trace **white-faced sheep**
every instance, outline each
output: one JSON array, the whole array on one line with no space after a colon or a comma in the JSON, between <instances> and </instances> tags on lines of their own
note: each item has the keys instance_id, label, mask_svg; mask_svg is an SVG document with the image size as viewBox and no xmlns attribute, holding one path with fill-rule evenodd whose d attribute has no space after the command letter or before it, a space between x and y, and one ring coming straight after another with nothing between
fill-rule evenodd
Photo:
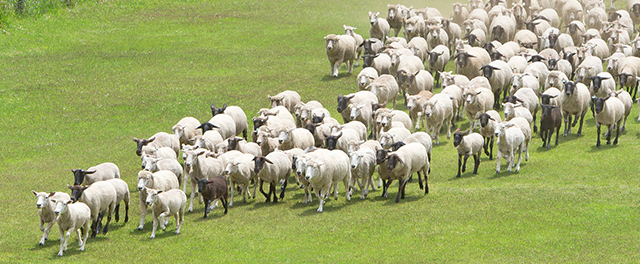
<instances>
[{"instance_id":1,"label":"white-faced sheep","mask_svg":"<svg viewBox=\"0 0 640 264\"><path fill-rule=\"evenodd\" d=\"M288 111L290 113L295 111L295 105L301 102L301 97L296 91L286 90L282 92L281 92L274 96L268 96L268 97L271 102L271 107L272 109L277 107L278 106L284 106ZM337 43L336 46L338 45Z\"/></svg>"},{"instance_id":2,"label":"white-faced sheep","mask_svg":"<svg viewBox=\"0 0 640 264\"><path fill-rule=\"evenodd\" d=\"M411 127L412 132L415 132L416 126L419 130L419 124L418 113L423 112L423 107L424 102L428 101L434 94L429 91L422 91L416 95L407 96L407 109L409 110L409 114L412 124L416 125ZM424 127L424 119L423 122Z\"/></svg>"},{"instance_id":3,"label":"white-faced sheep","mask_svg":"<svg viewBox=\"0 0 640 264\"><path fill-rule=\"evenodd\" d=\"M260 191L265 197L267 202L271 202L271 196L273 193L273 202L277 203L278 198L276 195L276 186L280 181L285 180L280 195L280 199L284 199L284 195L288 182L288 178L291 173L292 168L291 161L285 153L281 151L275 151L265 156L258 156L253 159L255 164L254 171L260 181ZM268 194L264 192L262 186L265 182L271 185Z\"/></svg>"},{"instance_id":4,"label":"white-faced sheep","mask_svg":"<svg viewBox=\"0 0 640 264\"><path fill-rule=\"evenodd\" d=\"M146 155L145 159L146 161L146 165L144 169L151 172L155 172L163 170L168 170L172 172L176 175L179 185L183 185L183 191L187 191L186 190L187 175L183 173L183 168L181 164L177 160L171 159L156 158Z\"/></svg>"},{"instance_id":5,"label":"white-faced sheep","mask_svg":"<svg viewBox=\"0 0 640 264\"><path fill-rule=\"evenodd\" d=\"M511 76L513 77L512 82L512 87L509 92L509 94L513 95L516 91L520 89L527 88L532 89L534 92L539 93L540 91L540 83L538 78L530 74L523 74L515 73Z\"/></svg>"},{"instance_id":6,"label":"white-faced sheep","mask_svg":"<svg viewBox=\"0 0 640 264\"><path fill-rule=\"evenodd\" d=\"M325 42L326 53L329 60L331 67L330 77L338 77L338 70L340 65L345 62L348 69L349 74L353 71L354 61L356 57L356 40L352 36L346 35L340 35L330 34L325 37L326 44Z\"/></svg>"},{"instance_id":7,"label":"white-faced sheep","mask_svg":"<svg viewBox=\"0 0 640 264\"><path fill-rule=\"evenodd\" d=\"M235 123L236 131L236 135L242 134L242 136L246 141L248 130L248 126L246 114L244 112L241 107L235 106L228 106L225 103L222 108L218 108L213 103L210 108L213 116L220 114L224 114L228 115L234 119Z\"/></svg>"},{"instance_id":8,"label":"white-faced sheep","mask_svg":"<svg viewBox=\"0 0 640 264\"><path fill-rule=\"evenodd\" d=\"M356 78L356 82L359 89L360 90L366 90L368 85L372 82L376 80L379 76L378 72L375 68L371 67L366 67L360 72Z\"/></svg>"},{"instance_id":9,"label":"white-faced sheep","mask_svg":"<svg viewBox=\"0 0 640 264\"><path fill-rule=\"evenodd\" d=\"M583 83L575 83L567 80L564 84L564 93L561 94L561 104L565 125L564 135L565 137L571 132L571 128L576 125L578 121L578 117L580 117L580 126L577 134L579 137L582 133L582 128L584 117L589 108L590 98L590 94L588 89ZM571 123L572 117L574 116L575 120ZM569 127L570 122L571 127Z\"/></svg>"},{"instance_id":10,"label":"white-faced sheep","mask_svg":"<svg viewBox=\"0 0 640 264\"><path fill-rule=\"evenodd\" d=\"M452 7L451 17L455 23L460 24L462 24L469 14L469 12L465 6L461 3L457 2L452 4L453 8Z\"/></svg>"},{"instance_id":11,"label":"white-faced sheep","mask_svg":"<svg viewBox=\"0 0 640 264\"><path fill-rule=\"evenodd\" d=\"M324 199L330 195L330 188L333 187L336 200L338 197L338 184L341 180L344 184L347 202L350 200L351 187L350 184L351 178L350 161L348 155L341 151L334 151L330 151L330 155L319 156L314 159L307 161L307 165L305 173L305 178L309 183L311 187L315 190L316 195L319 200L319 207L317 212L322 212L323 210Z\"/></svg>"},{"instance_id":12,"label":"white-faced sheep","mask_svg":"<svg viewBox=\"0 0 640 264\"><path fill-rule=\"evenodd\" d=\"M494 102L494 96L490 89L484 88L479 88L469 87L464 91L465 105L465 113L467 117L470 122L470 131L473 131L474 125L475 124L474 119L477 113L482 113L492 109Z\"/></svg>"},{"instance_id":13,"label":"white-faced sheep","mask_svg":"<svg viewBox=\"0 0 640 264\"><path fill-rule=\"evenodd\" d=\"M208 130L201 136L197 136L191 140L195 142L193 146L197 148L204 148L210 151L215 152L216 150L216 146L225 140L218 130ZM185 145L183 143L183 149Z\"/></svg>"},{"instance_id":14,"label":"white-faced sheep","mask_svg":"<svg viewBox=\"0 0 640 264\"><path fill-rule=\"evenodd\" d=\"M426 150L422 144L418 143L410 143L401 147L387 158L387 171L389 172L390 176L385 186L385 191L383 195L386 197L388 188L393 180L395 179L399 180L398 194L396 198L396 203L398 203L402 197L404 200L405 192L405 186L413 172L417 172L421 189L423 189L422 180L422 176L424 176L425 184L425 194L428 194L429 189L428 184L428 173L430 165L427 156Z\"/></svg>"},{"instance_id":15,"label":"white-faced sheep","mask_svg":"<svg viewBox=\"0 0 640 264\"><path fill-rule=\"evenodd\" d=\"M133 140L137 145L136 154L140 157L143 153L143 147L148 146L146 147L156 149L154 148L168 147L172 148L177 155L179 154L180 146L179 140L175 135L171 135L167 133L163 132L158 132L152 136L148 139L141 139L133 138Z\"/></svg>"},{"instance_id":16,"label":"white-faced sheep","mask_svg":"<svg viewBox=\"0 0 640 264\"><path fill-rule=\"evenodd\" d=\"M40 241L39 240L39 245L44 245L46 240L48 239L49 233L51 229L56 222L57 221L57 217L54 212L56 205L52 200L68 200L71 198L68 194L61 192L53 192L49 193L43 192L37 192L32 190L32 193L36 196L37 200L36 205L38 209L38 213L40 218L39 227L42 232L43 230L43 235ZM46 227L44 226L46 223Z\"/></svg>"},{"instance_id":17,"label":"white-faced sheep","mask_svg":"<svg viewBox=\"0 0 640 264\"><path fill-rule=\"evenodd\" d=\"M178 179L177 181L175 174L170 171L160 171L153 173L143 170L138 173L138 181L137 188L139 192L140 196L140 204L141 216L139 225L137 230L142 230L144 226L145 216L146 218L147 209L146 198L147 198L145 189L149 188L166 191L172 189L179 189Z\"/></svg>"},{"instance_id":18,"label":"white-faced sheep","mask_svg":"<svg viewBox=\"0 0 640 264\"><path fill-rule=\"evenodd\" d=\"M106 223L102 231L105 235L108 231L108 226L110 222L112 213L117 203L117 194L113 185L104 181L100 181L93 183L90 187L85 187L78 185L71 186L67 185L72 191L70 200L83 202L91 208L91 217L92 223L91 227L92 231L91 237L94 238L100 231L101 223L105 213L108 215Z\"/></svg>"},{"instance_id":19,"label":"white-faced sheep","mask_svg":"<svg viewBox=\"0 0 640 264\"><path fill-rule=\"evenodd\" d=\"M176 137L178 137L180 144L194 144L189 140L198 135L202 135L201 131L196 128L201 124L196 118L192 117L183 117L177 124L172 127L173 132Z\"/></svg>"},{"instance_id":20,"label":"white-faced sheep","mask_svg":"<svg viewBox=\"0 0 640 264\"><path fill-rule=\"evenodd\" d=\"M225 169L223 173L229 177L230 185L234 187L237 183L241 187L241 191L243 198L243 202L246 202L246 194L249 193L251 197L255 198L256 192L257 184L254 184L254 188L252 196L248 189L249 184L252 179L257 182L257 178L255 173L253 170L255 165L253 160L255 156L250 154L244 154L234 159L232 162L228 163L227 164ZM230 197L229 206L233 206L234 191L231 191Z\"/></svg>"},{"instance_id":21,"label":"white-faced sheep","mask_svg":"<svg viewBox=\"0 0 640 264\"><path fill-rule=\"evenodd\" d=\"M557 87L564 88L563 81L568 81L569 79L567 75L563 72L559 71L550 71L550 72L547 78L547 82L543 85L545 90L551 87Z\"/></svg>"},{"instance_id":22,"label":"white-faced sheep","mask_svg":"<svg viewBox=\"0 0 640 264\"><path fill-rule=\"evenodd\" d=\"M355 182L357 181L361 190L361 198L363 201L368 194L369 188L370 185L375 191L372 177L375 169L376 164L375 159L375 150L368 148L362 148L349 154L350 158L351 170L351 186L355 186Z\"/></svg>"},{"instance_id":23,"label":"white-faced sheep","mask_svg":"<svg viewBox=\"0 0 640 264\"><path fill-rule=\"evenodd\" d=\"M489 64L491 61L490 57L487 51L481 48L473 47L462 51L457 55L453 57L456 59L456 73L461 74L465 76L470 79L481 75L480 67Z\"/></svg>"},{"instance_id":24,"label":"white-faced sheep","mask_svg":"<svg viewBox=\"0 0 640 264\"><path fill-rule=\"evenodd\" d=\"M425 29L426 27L425 22L423 18L419 16L413 16L405 21L404 28L404 32L406 39L411 40L416 37L421 37L425 36Z\"/></svg>"},{"instance_id":25,"label":"white-faced sheep","mask_svg":"<svg viewBox=\"0 0 640 264\"><path fill-rule=\"evenodd\" d=\"M526 119L529 124L529 125L533 124L533 118L531 114L527 108L523 107L521 103L519 103L515 104L510 102L505 102L507 103L502 103L503 108L504 106L505 116L505 121L508 121L513 118L517 117L521 117L525 119Z\"/></svg>"},{"instance_id":26,"label":"white-faced sheep","mask_svg":"<svg viewBox=\"0 0 640 264\"><path fill-rule=\"evenodd\" d=\"M280 132L278 138L280 145L280 150L287 150L293 148L298 148L305 149L314 146L315 143L313 135L305 128L297 128L293 129L285 130Z\"/></svg>"},{"instance_id":27,"label":"white-faced sheep","mask_svg":"<svg viewBox=\"0 0 640 264\"><path fill-rule=\"evenodd\" d=\"M400 127L395 127L386 132L382 132L379 137L378 141L379 141L381 146L385 147L389 147L395 143L399 141L403 141L403 140L411 135L411 133L408 129Z\"/></svg>"},{"instance_id":28,"label":"white-faced sheep","mask_svg":"<svg viewBox=\"0 0 640 264\"><path fill-rule=\"evenodd\" d=\"M488 111L480 114L475 118L480 121L480 133L484 138L484 151L487 156L491 159L493 159L493 147L495 136L494 137L495 128L496 124L502 122L500 115L497 111L493 110Z\"/></svg>"},{"instance_id":29,"label":"white-faced sheep","mask_svg":"<svg viewBox=\"0 0 640 264\"><path fill-rule=\"evenodd\" d=\"M418 57L424 62L427 60L429 48L427 41L422 37L413 37L408 43L408 49L411 50L414 55Z\"/></svg>"},{"instance_id":30,"label":"white-faced sheep","mask_svg":"<svg viewBox=\"0 0 640 264\"><path fill-rule=\"evenodd\" d=\"M362 36L356 33L355 34L356 27L346 26L348 25L343 25L343 27L345 31L345 35L348 35L353 37L356 41L356 51L355 66L358 66L358 61L363 51L362 44L364 40Z\"/></svg>"},{"instance_id":31,"label":"white-faced sheep","mask_svg":"<svg viewBox=\"0 0 640 264\"><path fill-rule=\"evenodd\" d=\"M450 85L454 85L463 86L468 84L470 79L466 76L459 74L454 74L453 75L451 71L447 72L439 72L442 86L444 88Z\"/></svg>"},{"instance_id":32,"label":"white-faced sheep","mask_svg":"<svg viewBox=\"0 0 640 264\"><path fill-rule=\"evenodd\" d=\"M496 169L496 173L500 173L500 159L505 156L508 166L507 171L510 172L515 162L515 152L518 151L518 158L515 170L517 173L519 170L523 151L525 147L525 137L521 129L516 126L516 125L509 122L504 122L496 125L495 136L499 138L497 139L498 151L496 157L497 162Z\"/></svg>"},{"instance_id":33,"label":"white-faced sheep","mask_svg":"<svg viewBox=\"0 0 640 264\"><path fill-rule=\"evenodd\" d=\"M396 103L396 99L399 92L398 84L393 76L387 74L383 74L374 81L370 83L367 90L369 90L376 95L377 101L383 104L386 104L391 101L392 103L392 107L395 108Z\"/></svg>"},{"instance_id":34,"label":"white-faced sheep","mask_svg":"<svg viewBox=\"0 0 640 264\"><path fill-rule=\"evenodd\" d=\"M441 84L441 77L440 72L444 71L446 65L450 59L450 55L449 48L442 45L438 45L431 50L428 54L428 69L431 74L435 74L436 87L439 87ZM433 86L433 80L431 84Z\"/></svg>"},{"instance_id":35,"label":"white-faced sheep","mask_svg":"<svg viewBox=\"0 0 640 264\"><path fill-rule=\"evenodd\" d=\"M494 103L493 107L497 109L499 107L498 103L500 102L500 94L502 93L505 98L508 91L511 86L512 77L513 73L511 69L507 63L501 60L495 60L488 64L481 67L482 72L484 77L488 79L494 95Z\"/></svg>"},{"instance_id":36,"label":"white-faced sheep","mask_svg":"<svg viewBox=\"0 0 640 264\"><path fill-rule=\"evenodd\" d=\"M607 16L608 18L606 11L602 8L598 7L590 10L586 9L586 16L585 20L587 29L588 28L593 28L598 29L602 28L602 22L607 20Z\"/></svg>"},{"instance_id":37,"label":"white-faced sheep","mask_svg":"<svg viewBox=\"0 0 640 264\"><path fill-rule=\"evenodd\" d=\"M597 142L596 147L600 147L600 139L601 129L600 129L603 124L608 126L607 145L611 144L611 139L612 129L615 124L616 128L616 137L613 142L614 146L618 143L618 139L622 121L625 113L624 104L618 98L608 96L604 98L595 98L595 110L596 114L595 116L597 131Z\"/></svg>"},{"instance_id":38,"label":"white-faced sheep","mask_svg":"<svg viewBox=\"0 0 640 264\"><path fill-rule=\"evenodd\" d=\"M461 177L461 172L465 172L467 159L471 156L475 157L474 158L474 169L473 174L477 174L477 172L480 162L480 156L484 142L483 136L478 133L470 133L469 131L463 132L456 130L453 135L453 144L457 151L458 155L458 172L456 177ZM464 155L464 163L461 161Z\"/></svg>"},{"instance_id":39,"label":"white-faced sheep","mask_svg":"<svg viewBox=\"0 0 640 264\"><path fill-rule=\"evenodd\" d=\"M393 110L388 112L383 112L378 114L376 122L379 122L380 127L382 131L387 131L392 128L394 123L399 123L402 124L397 127L403 127L408 129L412 126L412 122L410 116L406 112L398 110Z\"/></svg>"},{"instance_id":40,"label":"white-faced sheep","mask_svg":"<svg viewBox=\"0 0 640 264\"><path fill-rule=\"evenodd\" d=\"M106 163L102 163L95 166L91 167L86 170L80 169L76 169L72 170L74 177L74 185L90 185L98 181L102 181L115 178L120 178L120 172L118 167L113 163L108 162Z\"/></svg>"},{"instance_id":41,"label":"white-faced sheep","mask_svg":"<svg viewBox=\"0 0 640 264\"><path fill-rule=\"evenodd\" d=\"M173 150L173 149L168 147L164 147L156 149L152 149L144 150L147 147L143 147L144 153L145 151L145 154L153 156L157 158L178 159L176 154ZM141 166L143 169L146 165L144 158L145 155L141 155ZM187 145L190 146L196 142L195 138L191 138L193 139L190 139L191 144Z\"/></svg>"},{"instance_id":42,"label":"white-faced sheep","mask_svg":"<svg viewBox=\"0 0 640 264\"><path fill-rule=\"evenodd\" d=\"M427 43L428 43L430 48L432 49L439 45L448 46L449 44L449 37L446 31L440 26L431 26L427 28L428 32L426 36Z\"/></svg>"},{"instance_id":43,"label":"white-faced sheep","mask_svg":"<svg viewBox=\"0 0 640 264\"><path fill-rule=\"evenodd\" d=\"M377 17L379 16L379 12L373 13L369 10L369 19L370 27L369 32L371 37L374 38L380 39L383 43L386 43L386 39L389 37L390 27L389 23L385 20L385 19Z\"/></svg>"},{"instance_id":44,"label":"white-faced sheep","mask_svg":"<svg viewBox=\"0 0 640 264\"><path fill-rule=\"evenodd\" d=\"M147 196L146 205L151 206L153 218L153 228L150 238L155 238L155 234L158 226L158 222L160 221L160 226L164 231L166 228L166 223L165 218L171 216L175 216L176 222L176 229L175 233L179 235L181 227L184 222L185 207L187 198L185 193L181 190L177 189L173 189L166 191L151 189L146 189Z\"/></svg>"},{"instance_id":45,"label":"white-faced sheep","mask_svg":"<svg viewBox=\"0 0 640 264\"><path fill-rule=\"evenodd\" d=\"M92 215L90 207L86 204L82 202L76 202L68 198L58 198L51 201L55 203L55 208L54 210L60 231L60 249L57 256L61 257L67 249L67 242L72 232L77 230L79 243L79 250L84 252L89 233L89 228L91 224L91 215Z\"/></svg>"},{"instance_id":46,"label":"white-faced sheep","mask_svg":"<svg viewBox=\"0 0 640 264\"><path fill-rule=\"evenodd\" d=\"M296 116L296 123L298 123L298 118L300 123L301 124L296 124L297 126L302 127L307 123L307 120L311 119L313 115L312 114L313 109L319 108L323 108L323 106L320 102L313 100L310 101L306 103L299 103L298 106L299 106L294 113ZM360 73L362 74L363 72L367 72L366 68ZM376 72L375 74L375 78L373 79L377 78L378 74Z\"/></svg>"},{"instance_id":47,"label":"white-faced sheep","mask_svg":"<svg viewBox=\"0 0 640 264\"><path fill-rule=\"evenodd\" d=\"M426 132L430 134L435 140L435 144L438 145L439 143L439 136L440 130L444 122L447 130L447 138L450 138L451 132L451 125L453 117L453 106L452 101L449 95L440 94L436 94L430 99L426 102L423 105L426 127Z\"/></svg>"},{"instance_id":48,"label":"white-faced sheep","mask_svg":"<svg viewBox=\"0 0 640 264\"><path fill-rule=\"evenodd\" d=\"M555 145L557 146L558 143L559 131L562 125L562 115L560 107L553 105L542 104L541 107L540 133L540 136L543 142L543 146L549 151L551 139L555 129L556 136Z\"/></svg>"},{"instance_id":49,"label":"white-faced sheep","mask_svg":"<svg viewBox=\"0 0 640 264\"><path fill-rule=\"evenodd\" d=\"M354 121L358 121L365 126L365 134L367 133L366 132L371 126L373 122L372 117L372 107L370 101L366 101L364 102L359 104L352 107L351 106L350 120Z\"/></svg>"},{"instance_id":50,"label":"white-faced sheep","mask_svg":"<svg viewBox=\"0 0 640 264\"><path fill-rule=\"evenodd\" d=\"M402 10L407 7L399 4L393 5L389 4L387 5L388 9L388 14L386 20L389 26L394 29L394 36L397 37L399 32L403 25Z\"/></svg>"}]
</instances>

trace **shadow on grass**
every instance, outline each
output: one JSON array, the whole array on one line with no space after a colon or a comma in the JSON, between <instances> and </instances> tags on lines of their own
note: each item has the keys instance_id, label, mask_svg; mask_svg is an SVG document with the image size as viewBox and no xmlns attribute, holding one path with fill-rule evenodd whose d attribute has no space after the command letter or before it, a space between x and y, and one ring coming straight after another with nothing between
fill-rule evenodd
<instances>
[{"instance_id":1,"label":"shadow on grass","mask_svg":"<svg viewBox=\"0 0 640 264\"><path fill-rule=\"evenodd\" d=\"M330 75L326 75L322 77L321 81L323 82L327 82L336 81L342 78L347 77L351 77L352 75L352 73L347 73L346 70L344 72L340 72L338 75L338 77L331 77Z\"/></svg>"},{"instance_id":2,"label":"shadow on grass","mask_svg":"<svg viewBox=\"0 0 640 264\"><path fill-rule=\"evenodd\" d=\"M451 181L455 181L462 180L475 177L479 174L473 174L472 172L466 171L468 172L463 173L462 172L460 177L456 177L456 175L452 175L454 176L448 180Z\"/></svg>"},{"instance_id":3,"label":"shadow on grass","mask_svg":"<svg viewBox=\"0 0 640 264\"><path fill-rule=\"evenodd\" d=\"M510 176L516 174L520 173L519 172L515 172L515 162L511 172L509 172L507 171L508 165L506 164L501 164L501 172L499 173L493 173L495 174L487 179L497 179ZM522 170L527 167L528 163L525 162L524 158L524 156L520 165L520 170Z\"/></svg>"},{"instance_id":4,"label":"shadow on grass","mask_svg":"<svg viewBox=\"0 0 640 264\"><path fill-rule=\"evenodd\" d=\"M588 152L592 153L617 148L617 145L610 144L606 144L606 140L601 140L601 146L598 148L594 142L590 147ZM613 138L612 141L613 143Z\"/></svg>"},{"instance_id":5,"label":"shadow on grass","mask_svg":"<svg viewBox=\"0 0 640 264\"><path fill-rule=\"evenodd\" d=\"M338 205L334 206L337 201L331 195L331 198L325 199L325 203L323 207L323 213L329 213L339 211L352 205L356 204L355 200L352 196L351 200L342 205ZM300 203L304 206L308 206L311 207L298 215L302 216L308 216L320 214L317 211L319 204L319 199L315 199L312 203L308 204L304 204ZM339 195L339 199L346 199L344 195ZM360 200L358 196L358 200Z\"/></svg>"}]
</instances>

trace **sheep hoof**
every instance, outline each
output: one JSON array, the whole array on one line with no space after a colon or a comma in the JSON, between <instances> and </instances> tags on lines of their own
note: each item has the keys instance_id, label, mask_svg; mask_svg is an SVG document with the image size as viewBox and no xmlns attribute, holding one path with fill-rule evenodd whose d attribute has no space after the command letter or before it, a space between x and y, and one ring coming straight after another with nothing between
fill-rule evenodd
<instances>
[{"instance_id":1,"label":"sheep hoof","mask_svg":"<svg viewBox=\"0 0 640 264\"><path fill-rule=\"evenodd\" d=\"M42 239L39 243L39 245L43 246L45 243Z\"/></svg>"},{"instance_id":2,"label":"sheep hoof","mask_svg":"<svg viewBox=\"0 0 640 264\"><path fill-rule=\"evenodd\" d=\"M154 239L155 237L155 235L151 235L150 238L150 239Z\"/></svg>"},{"instance_id":3,"label":"sheep hoof","mask_svg":"<svg viewBox=\"0 0 640 264\"><path fill-rule=\"evenodd\" d=\"M63 256L63 252L59 252L57 255L58 257L62 257Z\"/></svg>"}]
</instances>

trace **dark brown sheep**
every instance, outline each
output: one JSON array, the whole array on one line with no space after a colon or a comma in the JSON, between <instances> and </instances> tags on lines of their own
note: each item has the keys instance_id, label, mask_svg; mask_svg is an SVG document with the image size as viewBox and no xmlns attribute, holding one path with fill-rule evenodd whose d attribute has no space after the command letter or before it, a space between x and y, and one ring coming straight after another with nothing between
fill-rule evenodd
<instances>
[{"instance_id":1,"label":"dark brown sheep","mask_svg":"<svg viewBox=\"0 0 640 264\"><path fill-rule=\"evenodd\" d=\"M207 218L207 216L210 211L210 203L216 199L220 199L225 209L224 214L227 214L228 208L228 196L229 198L227 179L223 176L218 176L208 180L206 179L197 179L198 183L198 191L202 196L205 201L205 209L204 218Z\"/></svg>"}]
</instances>

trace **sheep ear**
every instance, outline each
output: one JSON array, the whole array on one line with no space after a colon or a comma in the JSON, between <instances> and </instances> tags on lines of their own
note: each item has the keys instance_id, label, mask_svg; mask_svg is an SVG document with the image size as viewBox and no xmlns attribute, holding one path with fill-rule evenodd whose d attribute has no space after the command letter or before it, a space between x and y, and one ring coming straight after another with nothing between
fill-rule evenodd
<instances>
[{"instance_id":1,"label":"sheep ear","mask_svg":"<svg viewBox=\"0 0 640 264\"><path fill-rule=\"evenodd\" d=\"M476 95L478 95L483 91L478 91L477 90Z\"/></svg>"},{"instance_id":2,"label":"sheep ear","mask_svg":"<svg viewBox=\"0 0 640 264\"><path fill-rule=\"evenodd\" d=\"M157 137L153 136L152 137L148 139L148 143L149 143L153 142L156 138Z\"/></svg>"},{"instance_id":3,"label":"sheep ear","mask_svg":"<svg viewBox=\"0 0 640 264\"><path fill-rule=\"evenodd\" d=\"M552 96L548 96L551 98L555 98L559 95L550 95Z\"/></svg>"},{"instance_id":4,"label":"sheep ear","mask_svg":"<svg viewBox=\"0 0 640 264\"><path fill-rule=\"evenodd\" d=\"M134 142L138 142L140 140L134 137L133 140Z\"/></svg>"},{"instance_id":5,"label":"sheep ear","mask_svg":"<svg viewBox=\"0 0 640 264\"><path fill-rule=\"evenodd\" d=\"M67 188L70 189L74 188L73 187L67 184Z\"/></svg>"},{"instance_id":6,"label":"sheep ear","mask_svg":"<svg viewBox=\"0 0 640 264\"><path fill-rule=\"evenodd\" d=\"M37 196L37 192L33 190L31 192L36 196Z\"/></svg>"},{"instance_id":7,"label":"sheep ear","mask_svg":"<svg viewBox=\"0 0 640 264\"><path fill-rule=\"evenodd\" d=\"M158 190L156 194L159 194L163 192L163 190Z\"/></svg>"},{"instance_id":8,"label":"sheep ear","mask_svg":"<svg viewBox=\"0 0 640 264\"><path fill-rule=\"evenodd\" d=\"M85 174L92 174L96 172L95 170L93 171L85 171Z\"/></svg>"},{"instance_id":9,"label":"sheep ear","mask_svg":"<svg viewBox=\"0 0 640 264\"><path fill-rule=\"evenodd\" d=\"M273 162L266 158L264 158L265 162L270 163L268 164L273 164Z\"/></svg>"}]
</instances>

